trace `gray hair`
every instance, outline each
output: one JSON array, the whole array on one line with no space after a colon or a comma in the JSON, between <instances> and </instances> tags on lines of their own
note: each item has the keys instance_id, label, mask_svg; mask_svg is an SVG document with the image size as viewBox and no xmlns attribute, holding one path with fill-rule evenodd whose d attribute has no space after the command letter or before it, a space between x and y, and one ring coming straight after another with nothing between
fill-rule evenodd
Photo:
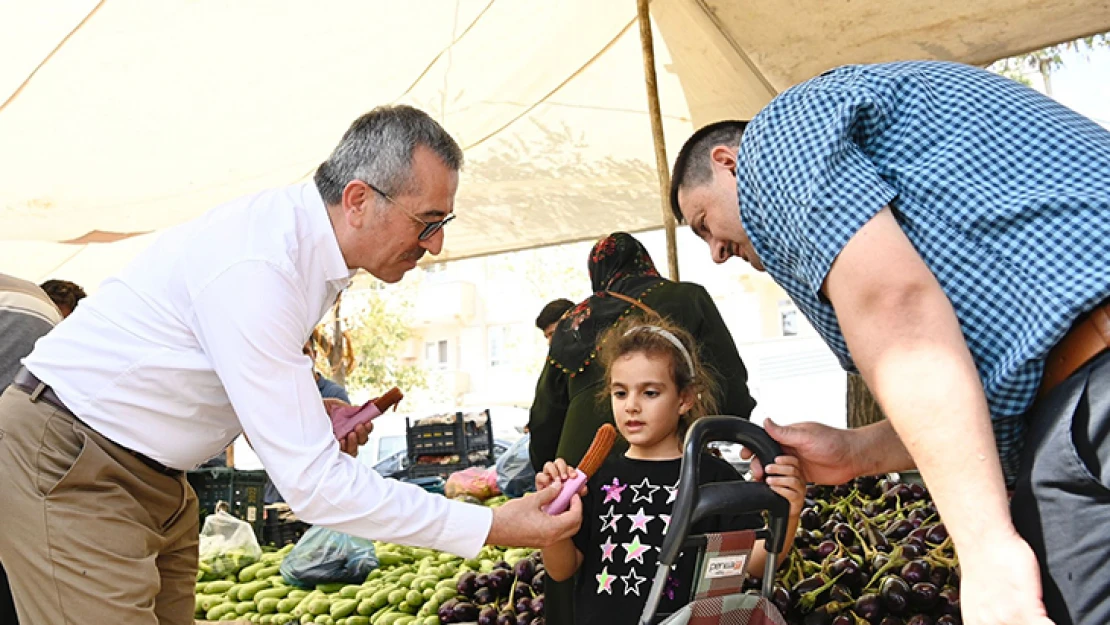
<instances>
[{"instance_id":1,"label":"gray hair","mask_svg":"<svg viewBox=\"0 0 1110 625\"><path fill-rule=\"evenodd\" d=\"M317 168L314 181L326 205L335 205L341 203L343 190L353 179L367 182L393 196L416 190L412 172L413 151L417 145L423 145L433 151L449 169L457 172L463 165L463 152L452 137L433 119L425 112L407 105L378 106L353 122L329 158Z\"/></svg>"},{"instance_id":2,"label":"gray hair","mask_svg":"<svg viewBox=\"0 0 1110 625\"><path fill-rule=\"evenodd\" d=\"M679 206L678 197L679 188L684 186L688 188L706 185L712 179L712 169L710 161L710 152L716 147L722 145L739 146L747 121L729 120L710 124L696 131L686 142L681 149L675 161L671 182L670 196L671 208L677 222L681 224L684 219Z\"/></svg>"}]
</instances>

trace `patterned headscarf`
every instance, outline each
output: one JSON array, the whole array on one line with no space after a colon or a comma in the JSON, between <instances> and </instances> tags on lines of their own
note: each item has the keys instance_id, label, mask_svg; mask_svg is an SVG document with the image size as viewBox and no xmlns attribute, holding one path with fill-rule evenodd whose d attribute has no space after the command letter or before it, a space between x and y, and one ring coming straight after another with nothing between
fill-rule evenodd
<instances>
[{"instance_id":1,"label":"patterned headscarf","mask_svg":"<svg viewBox=\"0 0 1110 625\"><path fill-rule=\"evenodd\" d=\"M553 336L549 359L550 363L572 376L577 375L596 357L597 339L605 330L614 325L629 312L633 305L608 294L614 292L639 300L649 291L666 281L657 271L646 248L630 234L618 231L602 239L591 249L588 268L594 294L566 313L560 321Z\"/></svg>"}]
</instances>

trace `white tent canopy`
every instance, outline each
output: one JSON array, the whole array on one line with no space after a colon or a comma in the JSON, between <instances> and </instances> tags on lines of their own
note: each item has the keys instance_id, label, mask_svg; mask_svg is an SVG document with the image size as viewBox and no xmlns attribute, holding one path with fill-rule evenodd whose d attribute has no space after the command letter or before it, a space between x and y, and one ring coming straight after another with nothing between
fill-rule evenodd
<instances>
[{"instance_id":1,"label":"white tent canopy","mask_svg":"<svg viewBox=\"0 0 1110 625\"><path fill-rule=\"evenodd\" d=\"M399 102L420 106L441 121L466 150L467 161L457 203L458 220L449 228L442 260L593 238L608 231L649 229L662 224L634 0L473 0L276 2L272 0L58 1L0 3L0 265L0 271L35 280L58 277L93 286L151 243L159 231L193 217L223 201L268 187L306 180L356 116L379 104ZM779 91L838 64L935 57L984 64L998 58L1110 29L1110 2L1074 0L864 0L816 4L802 0L655 0L651 6L663 120L670 157L693 128L718 118L751 116Z\"/></svg>"}]
</instances>

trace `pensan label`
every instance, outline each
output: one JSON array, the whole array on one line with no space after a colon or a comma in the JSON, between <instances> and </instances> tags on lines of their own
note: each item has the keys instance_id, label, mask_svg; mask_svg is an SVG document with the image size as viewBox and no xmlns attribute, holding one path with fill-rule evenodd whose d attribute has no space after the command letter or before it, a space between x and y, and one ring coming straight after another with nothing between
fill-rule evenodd
<instances>
[{"instance_id":1,"label":"pensan label","mask_svg":"<svg viewBox=\"0 0 1110 625\"><path fill-rule=\"evenodd\" d=\"M748 555L736 555L734 556L723 556L709 559L706 566L705 578L710 579L739 576L743 576Z\"/></svg>"}]
</instances>

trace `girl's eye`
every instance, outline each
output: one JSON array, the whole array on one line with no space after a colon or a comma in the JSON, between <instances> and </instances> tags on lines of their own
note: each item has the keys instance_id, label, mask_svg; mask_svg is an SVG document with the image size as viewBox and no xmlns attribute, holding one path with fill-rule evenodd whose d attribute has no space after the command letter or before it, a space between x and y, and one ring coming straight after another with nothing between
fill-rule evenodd
<instances>
[{"instance_id":1,"label":"girl's eye","mask_svg":"<svg viewBox=\"0 0 1110 625\"><path fill-rule=\"evenodd\" d=\"M655 390L648 390L643 394L648 397L655 397L659 395L659 392Z\"/></svg>"},{"instance_id":2,"label":"girl's eye","mask_svg":"<svg viewBox=\"0 0 1110 625\"><path fill-rule=\"evenodd\" d=\"M613 397L615 397L619 399L625 397L626 393L625 391L621 390L617 390L612 392Z\"/></svg>"}]
</instances>

